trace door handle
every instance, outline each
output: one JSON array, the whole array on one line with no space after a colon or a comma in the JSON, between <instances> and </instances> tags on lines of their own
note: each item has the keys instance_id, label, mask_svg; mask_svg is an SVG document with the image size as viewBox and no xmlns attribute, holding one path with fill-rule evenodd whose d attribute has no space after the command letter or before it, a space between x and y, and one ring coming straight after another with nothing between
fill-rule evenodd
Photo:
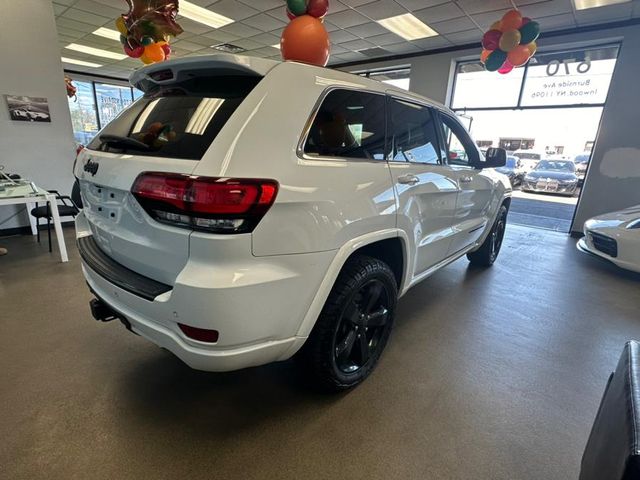
<instances>
[{"instance_id":1,"label":"door handle","mask_svg":"<svg viewBox=\"0 0 640 480\"><path fill-rule=\"evenodd\" d=\"M398 177L398 183L403 184L413 185L418 184L420 180L418 176L412 174L409 174Z\"/></svg>"},{"instance_id":2,"label":"door handle","mask_svg":"<svg viewBox=\"0 0 640 480\"><path fill-rule=\"evenodd\" d=\"M463 176L459 178L459 181L462 183L468 183L472 182L473 178L470 176Z\"/></svg>"}]
</instances>

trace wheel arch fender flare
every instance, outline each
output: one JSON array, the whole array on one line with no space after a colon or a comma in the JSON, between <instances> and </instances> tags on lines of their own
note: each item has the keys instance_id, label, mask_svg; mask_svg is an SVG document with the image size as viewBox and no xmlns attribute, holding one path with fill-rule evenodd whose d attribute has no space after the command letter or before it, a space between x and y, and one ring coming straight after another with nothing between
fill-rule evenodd
<instances>
[{"instance_id":1,"label":"wheel arch fender flare","mask_svg":"<svg viewBox=\"0 0 640 480\"><path fill-rule=\"evenodd\" d=\"M351 256L362 248L380 241L390 239L396 238L400 240L402 246L403 262L402 282L398 287L398 292L402 292L407 279L408 266L413 263L408 246L408 238L406 233L400 229L392 228L366 234L351 240L343 245L337 252L327 271L327 272L320 285L315 296L310 305L304 318L301 323L296 336L304 338L309 336L339 275L347 261Z\"/></svg>"}]
</instances>

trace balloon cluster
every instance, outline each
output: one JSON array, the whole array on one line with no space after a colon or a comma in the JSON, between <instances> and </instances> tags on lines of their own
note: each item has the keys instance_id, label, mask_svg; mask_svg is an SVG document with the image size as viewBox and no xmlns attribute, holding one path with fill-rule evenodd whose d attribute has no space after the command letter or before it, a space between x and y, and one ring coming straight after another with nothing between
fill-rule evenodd
<instances>
[{"instance_id":1,"label":"balloon cluster","mask_svg":"<svg viewBox=\"0 0 640 480\"><path fill-rule=\"evenodd\" d=\"M507 12L502 19L494 23L484 35L482 39L483 50L481 56L481 61L487 70L492 72L497 71L501 74L507 74L517 67L525 65L535 53L537 49L536 41L540 33L540 25L536 22L527 17L523 17L519 11L514 9Z\"/></svg>"},{"instance_id":2,"label":"balloon cluster","mask_svg":"<svg viewBox=\"0 0 640 480\"><path fill-rule=\"evenodd\" d=\"M178 0L126 0L129 6L129 12L119 17L114 24L120 33L124 51L130 58L139 58L145 64L160 62L168 59L171 53L169 42L170 37L179 35L184 30L175 22L178 11Z\"/></svg>"},{"instance_id":3,"label":"balloon cluster","mask_svg":"<svg viewBox=\"0 0 640 480\"><path fill-rule=\"evenodd\" d=\"M328 62L330 53L330 45L329 36L323 24L323 18L328 11L329 5L328 0L287 0L287 16L291 20L282 33L280 45L283 59L302 62L325 67Z\"/></svg>"},{"instance_id":4,"label":"balloon cluster","mask_svg":"<svg viewBox=\"0 0 640 480\"><path fill-rule=\"evenodd\" d=\"M77 101L77 88L73 83L73 82L72 78L66 75L64 77L67 94L69 98L74 98L74 101Z\"/></svg>"}]
</instances>

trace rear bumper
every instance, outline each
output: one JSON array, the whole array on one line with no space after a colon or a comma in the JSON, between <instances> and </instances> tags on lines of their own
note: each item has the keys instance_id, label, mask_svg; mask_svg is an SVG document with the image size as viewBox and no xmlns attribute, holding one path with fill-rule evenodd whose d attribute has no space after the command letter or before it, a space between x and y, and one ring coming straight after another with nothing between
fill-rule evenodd
<instances>
[{"instance_id":1,"label":"rear bumper","mask_svg":"<svg viewBox=\"0 0 640 480\"><path fill-rule=\"evenodd\" d=\"M287 359L299 349L307 338L298 334L303 320L335 255L333 251L308 254L265 257L253 257L242 240L229 242L230 248L238 248L248 252L242 257L233 256L229 259L211 259L211 242L202 236L192 240L189 260L169 290L152 299L146 299L126 289L102 275L83 259L82 272L95 295L127 321L135 333L172 352L192 368L208 371L229 371ZM200 342L187 337L178 327L178 323L200 328L218 330L220 339L215 344ZM82 237L91 233L81 214L77 220L77 236Z\"/></svg>"}]
</instances>

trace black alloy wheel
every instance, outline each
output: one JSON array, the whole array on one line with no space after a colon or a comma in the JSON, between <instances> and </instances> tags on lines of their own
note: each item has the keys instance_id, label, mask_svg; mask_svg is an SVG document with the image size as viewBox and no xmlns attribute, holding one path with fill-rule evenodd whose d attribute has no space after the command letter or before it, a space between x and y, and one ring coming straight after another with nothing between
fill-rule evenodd
<instances>
[{"instance_id":1,"label":"black alloy wheel","mask_svg":"<svg viewBox=\"0 0 640 480\"><path fill-rule=\"evenodd\" d=\"M390 293L384 283L378 279L372 279L361 287L347 304L343 312L334 337L334 361L337 368L345 374L352 374L367 364L371 358L376 358L382 345L380 340L391 326L389 306Z\"/></svg>"}]
</instances>

